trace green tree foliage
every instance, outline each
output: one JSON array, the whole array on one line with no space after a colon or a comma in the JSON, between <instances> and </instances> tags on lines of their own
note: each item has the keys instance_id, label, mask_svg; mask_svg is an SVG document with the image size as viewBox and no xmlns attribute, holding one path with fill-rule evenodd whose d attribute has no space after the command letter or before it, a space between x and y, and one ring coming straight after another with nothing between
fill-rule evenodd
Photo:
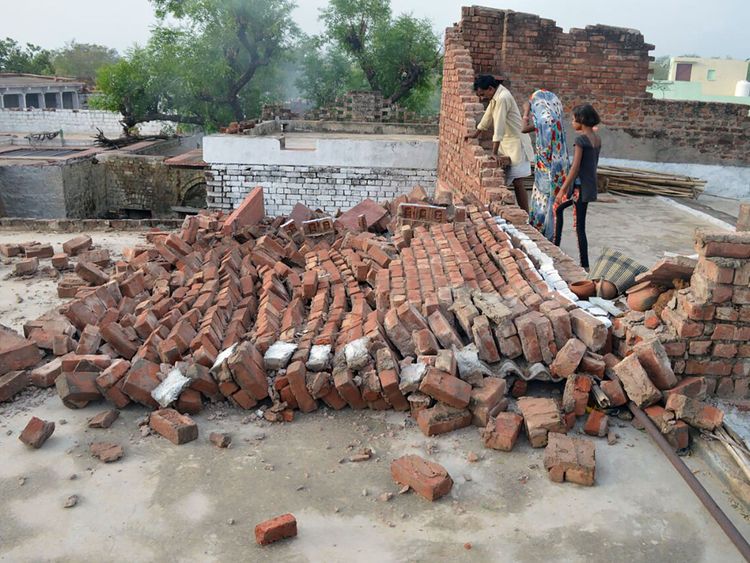
<instances>
[{"instance_id":1,"label":"green tree foliage","mask_svg":"<svg viewBox=\"0 0 750 563\"><path fill-rule=\"evenodd\" d=\"M160 20L146 46L131 50L124 59L102 69L96 82L102 94L96 106L120 112L125 116L124 125L130 127L137 123L155 119L196 124L212 129L234 120L241 120L258 114L262 104L281 94L281 87L275 79L278 68L298 31L290 16L295 5L289 0L152 0Z\"/></svg>"},{"instance_id":2,"label":"green tree foliage","mask_svg":"<svg viewBox=\"0 0 750 563\"><path fill-rule=\"evenodd\" d=\"M25 45L21 45L16 41L8 37L0 42L0 72L17 73L24 73L44 75L50 75L54 74L54 67L52 63L50 52L38 46L28 43Z\"/></svg>"},{"instance_id":3,"label":"green tree foliage","mask_svg":"<svg viewBox=\"0 0 750 563\"><path fill-rule=\"evenodd\" d=\"M104 66L116 62L119 57L116 50L105 46L94 44L78 43L71 41L61 49L53 53L52 60L56 75L78 78L91 82L95 80L97 71Z\"/></svg>"},{"instance_id":4,"label":"green tree foliage","mask_svg":"<svg viewBox=\"0 0 750 563\"><path fill-rule=\"evenodd\" d=\"M302 42L298 51L298 59L301 71L301 75L296 82L297 87L307 99L311 101L318 107L322 107L333 104L337 98L349 91L356 90L368 89L368 85L361 70L352 61L347 54L343 52L334 45L324 46L316 37Z\"/></svg>"},{"instance_id":5,"label":"green tree foliage","mask_svg":"<svg viewBox=\"0 0 750 563\"><path fill-rule=\"evenodd\" d=\"M657 57L654 62L653 69L654 69L653 76L653 80L668 80L670 66L671 56L665 56Z\"/></svg>"},{"instance_id":6,"label":"green tree foliage","mask_svg":"<svg viewBox=\"0 0 750 563\"><path fill-rule=\"evenodd\" d=\"M328 7L322 10L321 17L325 26L324 38L350 57L358 66L371 89L379 91L393 103L397 102L412 109L424 108L439 79L442 58L439 39L427 19L419 19L407 14L394 18L391 13L390 0L330 0Z\"/></svg>"}]
</instances>

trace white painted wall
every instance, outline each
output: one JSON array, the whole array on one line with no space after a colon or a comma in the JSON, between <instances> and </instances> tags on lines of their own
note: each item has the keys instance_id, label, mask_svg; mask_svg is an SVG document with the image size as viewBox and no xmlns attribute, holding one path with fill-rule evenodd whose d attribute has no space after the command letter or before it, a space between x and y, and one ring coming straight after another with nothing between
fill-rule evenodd
<instances>
[{"instance_id":1,"label":"white painted wall","mask_svg":"<svg viewBox=\"0 0 750 563\"><path fill-rule=\"evenodd\" d=\"M31 110L0 110L0 132L15 133L38 133L63 129L63 134L75 135L96 134L99 127L108 137L118 137L122 132L122 127L119 121L122 117L118 113L96 110L48 110L35 109ZM140 134L158 134L166 124L162 122L147 122L139 125Z\"/></svg>"},{"instance_id":2,"label":"white painted wall","mask_svg":"<svg viewBox=\"0 0 750 563\"><path fill-rule=\"evenodd\" d=\"M349 138L339 139L315 139L315 149L282 149L280 139L271 137L257 137L238 135L213 135L204 137L203 160L210 164L250 164L292 166L317 166L417 169L424 170L437 169L438 139L427 138L418 140L411 138L402 140L362 139Z\"/></svg>"}]
</instances>

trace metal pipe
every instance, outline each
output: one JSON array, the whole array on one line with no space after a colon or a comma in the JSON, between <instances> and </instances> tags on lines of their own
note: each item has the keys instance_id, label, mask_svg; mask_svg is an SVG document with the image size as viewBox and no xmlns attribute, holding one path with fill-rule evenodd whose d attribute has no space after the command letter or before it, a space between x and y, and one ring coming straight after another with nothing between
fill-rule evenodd
<instances>
[{"instance_id":1,"label":"metal pipe","mask_svg":"<svg viewBox=\"0 0 750 563\"><path fill-rule=\"evenodd\" d=\"M650 436L664 453L673 466L698 498L735 546L746 561L750 562L750 545L683 461L675 452L656 426L646 414L636 405L631 401L628 405L635 418L642 424Z\"/></svg>"}]
</instances>

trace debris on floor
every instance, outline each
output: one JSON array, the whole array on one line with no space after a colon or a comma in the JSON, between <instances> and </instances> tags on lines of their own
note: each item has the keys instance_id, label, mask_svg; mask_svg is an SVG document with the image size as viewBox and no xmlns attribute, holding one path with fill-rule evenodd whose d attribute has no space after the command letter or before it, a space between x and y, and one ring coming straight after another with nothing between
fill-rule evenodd
<instances>
[{"instance_id":1,"label":"debris on floor","mask_svg":"<svg viewBox=\"0 0 750 563\"><path fill-rule=\"evenodd\" d=\"M293 514L285 514L257 524L255 528L255 537L257 545L265 546L281 540L297 536L297 521Z\"/></svg>"}]
</instances>

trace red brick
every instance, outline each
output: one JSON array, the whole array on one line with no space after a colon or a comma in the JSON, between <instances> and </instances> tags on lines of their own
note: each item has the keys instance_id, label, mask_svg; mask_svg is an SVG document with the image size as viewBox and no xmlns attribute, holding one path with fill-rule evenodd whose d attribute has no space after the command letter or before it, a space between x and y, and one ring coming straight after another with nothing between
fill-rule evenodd
<instances>
[{"instance_id":1,"label":"red brick","mask_svg":"<svg viewBox=\"0 0 750 563\"><path fill-rule=\"evenodd\" d=\"M693 426L697 428L712 431L723 423L723 412L717 408L692 398L677 394L671 394L667 399L665 411L671 411L677 419L681 419Z\"/></svg>"},{"instance_id":2,"label":"red brick","mask_svg":"<svg viewBox=\"0 0 750 563\"><path fill-rule=\"evenodd\" d=\"M571 324L574 335L586 345L592 351L597 352L603 348L607 340L608 330L603 323L591 315L580 309L573 309L570 313Z\"/></svg>"},{"instance_id":3,"label":"red brick","mask_svg":"<svg viewBox=\"0 0 750 563\"><path fill-rule=\"evenodd\" d=\"M627 398L619 381L609 380L600 382L600 387L609 400L611 407L617 407L625 405L627 402Z\"/></svg>"},{"instance_id":4,"label":"red brick","mask_svg":"<svg viewBox=\"0 0 750 563\"><path fill-rule=\"evenodd\" d=\"M437 309L427 319L431 330L438 340L443 348L450 349L454 346L458 348L463 348L463 343L456 332L442 313Z\"/></svg>"},{"instance_id":5,"label":"red brick","mask_svg":"<svg viewBox=\"0 0 750 563\"><path fill-rule=\"evenodd\" d=\"M42 420L36 417L32 417L20 435L18 440L31 447L37 449L42 447L42 446L52 434L55 428L55 423Z\"/></svg>"},{"instance_id":6,"label":"red brick","mask_svg":"<svg viewBox=\"0 0 750 563\"><path fill-rule=\"evenodd\" d=\"M242 229L259 223L265 216L264 199L264 195L262 187L257 187L252 189L248 195L242 202L228 217L225 221L222 230L223 235L232 235Z\"/></svg>"},{"instance_id":7,"label":"red brick","mask_svg":"<svg viewBox=\"0 0 750 563\"><path fill-rule=\"evenodd\" d=\"M41 244L25 248L25 256L28 258L37 258L41 259L46 258L51 258L54 254L53 248L51 244Z\"/></svg>"},{"instance_id":8,"label":"red brick","mask_svg":"<svg viewBox=\"0 0 750 563\"><path fill-rule=\"evenodd\" d=\"M437 400L459 409L466 408L469 404L471 396L471 385L449 374L430 367L420 385L419 390Z\"/></svg>"},{"instance_id":9,"label":"red brick","mask_svg":"<svg viewBox=\"0 0 750 563\"><path fill-rule=\"evenodd\" d=\"M62 361L60 358L56 358L51 361L35 369L31 373L30 378L31 382L37 387L44 388L50 387L54 384L56 379L62 371Z\"/></svg>"},{"instance_id":10,"label":"red brick","mask_svg":"<svg viewBox=\"0 0 750 563\"><path fill-rule=\"evenodd\" d=\"M459 409L440 403L430 408L423 408L417 411L417 423L421 431L427 436L437 435L453 431L471 425L472 421L472 415L470 411L463 409Z\"/></svg>"},{"instance_id":11,"label":"red brick","mask_svg":"<svg viewBox=\"0 0 750 563\"><path fill-rule=\"evenodd\" d=\"M482 381L482 385L471 390L470 407L473 416L472 423L476 426L483 428L487 425L491 411L497 407L503 400L507 390L507 382L503 379L492 377L487 377Z\"/></svg>"},{"instance_id":12,"label":"red brick","mask_svg":"<svg viewBox=\"0 0 750 563\"><path fill-rule=\"evenodd\" d=\"M144 359L137 359L132 364L122 384L122 391L133 400L141 404L151 408L158 408L158 404L151 396L151 392L159 385L160 381L158 376L160 371L159 365Z\"/></svg>"},{"instance_id":13,"label":"red brick","mask_svg":"<svg viewBox=\"0 0 750 563\"><path fill-rule=\"evenodd\" d=\"M523 416L528 439L532 447L544 447L547 443L548 433L555 432L560 432L564 433L566 429L564 421L562 419L558 405L553 399L542 398L520 397L517 404Z\"/></svg>"},{"instance_id":14,"label":"red brick","mask_svg":"<svg viewBox=\"0 0 750 563\"><path fill-rule=\"evenodd\" d=\"M64 253L59 254L52 255L51 262L53 267L58 270L63 270L69 268L70 264L68 254Z\"/></svg>"},{"instance_id":15,"label":"red brick","mask_svg":"<svg viewBox=\"0 0 750 563\"><path fill-rule=\"evenodd\" d=\"M295 361L290 364L287 369L286 375L289 381L291 389L300 408L304 412L308 413L317 409L317 404L308 391L306 387L306 369L303 361Z\"/></svg>"},{"instance_id":16,"label":"red brick","mask_svg":"<svg viewBox=\"0 0 750 563\"><path fill-rule=\"evenodd\" d=\"M120 355L129 360L133 358L138 351L139 345L130 340L126 332L121 325L115 322L112 322L100 328L100 332L103 339L113 347Z\"/></svg>"},{"instance_id":17,"label":"red brick","mask_svg":"<svg viewBox=\"0 0 750 563\"><path fill-rule=\"evenodd\" d=\"M119 411L114 409L108 409L110 410L103 411L97 414L88 420L88 428L104 429L109 428L119 416Z\"/></svg>"},{"instance_id":18,"label":"red brick","mask_svg":"<svg viewBox=\"0 0 750 563\"><path fill-rule=\"evenodd\" d=\"M339 367L334 369L333 375L334 383L336 389L344 400L348 403L351 408L356 409L363 409L366 405L362 397L359 389L353 381L353 372L346 367Z\"/></svg>"},{"instance_id":19,"label":"red brick","mask_svg":"<svg viewBox=\"0 0 750 563\"><path fill-rule=\"evenodd\" d=\"M629 399L640 407L648 406L660 400L661 394L651 381L646 373L635 354L624 359L612 368L619 379Z\"/></svg>"},{"instance_id":20,"label":"red brick","mask_svg":"<svg viewBox=\"0 0 750 563\"><path fill-rule=\"evenodd\" d=\"M585 433L591 436L603 437L607 436L609 429L609 420L606 414L597 410L592 410L587 418L584 428Z\"/></svg>"},{"instance_id":21,"label":"red brick","mask_svg":"<svg viewBox=\"0 0 750 563\"><path fill-rule=\"evenodd\" d=\"M285 514L260 523L255 528L255 535L256 543L260 545L268 545L277 541L297 536L297 523L295 517L291 514Z\"/></svg>"},{"instance_id":22,"label":"red brick","mask_svg":"<svg viewBox=\"0 0 750 563\"><path fill-rule=\"evenodd\" d=\"M657 338L650 341L641 343L634 347L634 351L638 358L638 360L655 386L660 390L665 390L674 387L677 383L677 379L674 373L668 356L661 342Z\"/></svg>"},{"instance_id":23,"label":"red brick","mask_svg":"<svg viewBox=\"0 0 750 563\"><path fill-rule=\"evenodd\" d=\"M180 445L194 440L198 438L198 426L189 416L181 414L173 409L162 409L152 412L149 418L149 425L154 431L175 444Z\"/></svg>"},{"instance_id":24,"label":"red brick","mask_svg":"<svg viewBox=\"0 0 750 563\"><path fill-rule=\"evenodd\" d=\"M63 243L62 247L64 252L71 256L75 256L82 252L91 248L92 244L92 240L90 236L86 235L80 235Z\"/></svg>"},{"instance_id":25,"label":"red brick","mask_svg":"<svg viewBox=\"0 0 750 563\"><path fill-rule=\"evenodd\" d=\"M511 451L517 441L523 421L523 417L517 414L508 412L501 412L496 416L494 421L489 421L486 427L482 430L481 434L485 447L502 451Z\"/></svg>"},{"instance_id":26,"label":"red brick","mask_svg":"<svg viewBox=\"0 0 750 563\"><path fill-rule=\"evenodd\" d=\"M102 398L100 391L96 384L97 372L78 372L72 373L63 371L59 377L55 380L56 389L63 403L69 408L82 408L91 401L95 401Z\"/></svg>"},{"instance_id":27,"label":"red brick","mask_svg":"<svg viewBox=\"0 0 750 563\"><path fill-rule=\"evenodd\" d=\"M424 329L412 332L412 337L415 350L418 355L434 355L437 353L439 346L435 337L429 329Z\"/></svg>"},{"instance_id":28,"label":"red brick","mask_svg":"<svg viewBox=\"0 0 750 563\"><path fill-rule=\"evenodd\" d=\"M421 496L428 500L433 501L449 493L453 485L453 480L445 469L440 465L415 455L406 455L394 460L391 464L391 473L393 480L402 485L408 486Z\"/></svg>"},{"instance_id":29,"label":"red brick","mask_svg":"<svg viewBox=\"0 0 750 563\"><path fill-rule=\"evenodd\" d=\"M581 341L572 337L556 355L554 360L550 366L550 370L551 374L560 377L567 378L575 372L584 356L587 349L585 344Z\"/></svg>"},{"instance_id":30,"label":"red brick","mask_svg":"<svg viewBox=\"0 0 750 563\"><path fill-rule=\"evenodd\" d=\"M7 401L24 389L29 384L29 377L27 371L12 371L0 376L0 402Z\"/></svg>"},{"instance_id":31,"label":"red brick","mask_svg":"<svg viewBox=\"0 0 750 563\"><path fill-rule=\"evenodd\" d=\"M94 264L87 262L78 262L75 267L75 273L84 280L93 285L103 285L109 281L109 276Z\"/></svg>"},{"instance_id":32,"label":"red brick","mask_svg":"<svg viewBox=\"0 0 750 563\"><path fill-rule=\"evenodd\" d=\"M39 263L38 258L28 258L19 261L15 263L14 268L14 272L16 276L30 275L34 273L38 270Z\"/></svg>"},{"instance_id":33,"label":"red brick","mask_svg":"<svg viewBox=\"0 0 750 563\"><path fill-rule=\"evenodd\" d=\"M473 340L477 346L480 359L490 363L495 363L500 361L500 354L492 332L488 318L482 314L474 319L472 330Z\"/></svg>"},{"instance_id":34,"label":"red brick","mask_svg":"<svg viewBox=\"0 0 750 563\"><path fill-rule=\"evenodd\" d=\"M188 388L183 390L177 400L175 407L177 411L184 414L195 415L200 413L203 408L203 404L201 396L201 393L196 390L191 388Z\"/></svg>"},{"instance_id":35,"label":"red brick","mask_svg":"<svg viewBox=\"0 0 750 563\"><path fill-rule=\"evenodd\" d=\"M574 438L558 433L550 432L547 446L544 455L544 465L548 472L548 475L552 481L561 483L566 481L586 486L593 486L595 479L596 468L595 457L595 446L592 441L581 438Z\"/></svg>"},{"instance_id":36,"label":"red brick","mask_svg":"<svg viewBox=\"0 0 750 563\"><path fill-rule=\"evenodd\" d=\"M122 458L124 453L123 448L119 444L107 442L95 442L90 445L90 452L92 456L97 458L104 463L109 463L114 462Z\"/></svg>"}]
</instances>

